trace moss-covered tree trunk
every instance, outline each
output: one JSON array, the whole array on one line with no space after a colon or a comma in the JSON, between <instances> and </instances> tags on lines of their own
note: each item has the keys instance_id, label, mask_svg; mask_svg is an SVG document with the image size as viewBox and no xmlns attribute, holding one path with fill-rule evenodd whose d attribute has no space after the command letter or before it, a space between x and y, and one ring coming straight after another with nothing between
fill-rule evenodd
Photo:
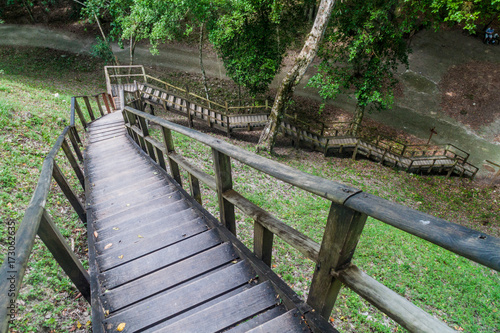
<instances>
[{"instance_id":1,"label":"moss-covered tree trunk","mask_svg":"<svg viewBox=\"0 0 500 333\"><path fill-rule=\"evenodd\" d=\"M293 94L295 87L300 81L316 55L322 38L327 27L331 14L335 0L322 0L319 7L313 26L299 55L296 57L294 65L284 78L278 90L268 121L262 133L257 146L257 150L266 150L271 152L275 144L276 139L287 104Z\"/></svg>"}]
</instances>

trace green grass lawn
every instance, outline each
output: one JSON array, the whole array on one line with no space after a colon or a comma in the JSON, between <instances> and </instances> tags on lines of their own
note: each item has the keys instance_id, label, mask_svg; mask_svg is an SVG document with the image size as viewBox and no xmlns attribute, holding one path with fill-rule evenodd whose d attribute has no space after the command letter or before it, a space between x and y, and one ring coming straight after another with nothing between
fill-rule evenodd
<instances>
[{"instance_id":1,"label":"green grass lawn","mask_svg":"<svg viewBox=\"0 0 500 333\"><path fill-rule=\"evenodd\" d=\"M71 96L96 94L105 90L102 63L91 58L48 50L0 48L0 129L0 255L5 253L5 224L10 221L20 222L34 190L43 159L68 121ZM373 219L368 219L353 261L368 274L458 330L469 332L500 332L500 278L498 273ZM500 189L481 186L463 179L413 175L381 166L373 162L324 157L318 153L282 147L271 158L309 173L359 188L367 192L498 237L500 233ZM88 330L90 307L82 298L76 299L78 292L41 242L37 240L19 298L20 313L14 329L19 332L67 331L82 332ZM318 242L322 236L329 208L329 202L266 176L233 160L234 187L252 201ZM403 331L395 323L348 289L343 289L332 314L334 325L343 332L388 332ZM303 297L307 297L313 269L312 263L286 244L276 238L273 254L273 269ZM86 254L86 235L80 222L54 182L47 206L69 244L73 241L77 255L85 262ZM209 173L213 174L210 149L175 134L175 142L179 152ZM237 212L238 234L251 249L253 221ZM216 195L205 187L203 191L203 205L218 217ZM77 182L60 155L58 161L76 189ZM230 139L233 143L254 152L252 144Z\"/></svg>"}]
</instances>

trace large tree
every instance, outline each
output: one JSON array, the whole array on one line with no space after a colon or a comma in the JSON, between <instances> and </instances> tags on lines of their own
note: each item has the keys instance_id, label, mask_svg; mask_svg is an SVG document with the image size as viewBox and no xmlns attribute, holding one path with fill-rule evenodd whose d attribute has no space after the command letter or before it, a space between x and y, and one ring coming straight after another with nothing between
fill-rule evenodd
<instances>
[{"instance_id":1,"label":"large tree","mask_svg":"<svg viewBox=\"0 0 500 333\"><path fill-rule=\"evenodd\" d=\"M301 51L295 59L294 64L281 83L278 89L268 122L261 134L257 148L257 150L266 150L271 152L274 146L285 111L296 87L304 75L307 69L314 59L318 51L320 43L328 24L335 0L322 0L319 7L314 23Z\"/></svg>"},{"instance_id":2,"label":"large tree","mask_svg":"<svg viewBox=\"0 0 500 333\"><path fill-rule=\"evenodd\" d=\"M398 0L377 0L373 1L351 0L337 4L331 20L328 33L318 55L323 59L316 75L311 78L309 85L319 88L319 95L325 99L332 99L341 93L353 93L356 101L356 107L353 122L352 133L357 136L366 108L381 110L391 107L393 100L394 73L399 63L408 65L408 55L409 49L404 37L417 23L416 16L407 17L408 12L399 6Z\"/></svg>"},{"instance_id":3,"label":"large tree","mask_svg":"<svg viewBox=\"0 0 500 333\"><path fill-rule=\"evenodd\" d=\"M239 85L243 86L253 95L265 92L279 70L287 47L292 39L294 28L292 21L293 13L297 13L295 2L268 0L243 0L241 1L228 1L228 5L214 27L210 32L210 40L213 44L218 54L222 59L228 76Z\"/></svg>"}]
</instances>

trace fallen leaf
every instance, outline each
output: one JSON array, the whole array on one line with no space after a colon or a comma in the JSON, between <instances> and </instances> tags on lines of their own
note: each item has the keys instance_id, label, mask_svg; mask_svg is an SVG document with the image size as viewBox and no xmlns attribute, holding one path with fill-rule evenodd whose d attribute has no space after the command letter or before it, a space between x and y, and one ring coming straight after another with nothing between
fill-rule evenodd
<instances>
[{"instance_id":1,"label":"fallen leaf","mask_svg":"<svg viewBox=\"0 0 500 333\"><path fill-rule=\"evenodd\" d=\"M126 323L120 323L117 328L117 331L121 331L119 332L123 331L126 325Z\"/></svg>"},{"instance_id":2,"label":"fallen leaf","mask_svg":"<svg viewBox=\"0 0 500 333\"><path fill-rule=\"evenodd\" d=\"M94 231L94 235L96 239L98 236L98 235L97 231Z\"/></svg>"},{"instance_id":3,"label":"fallen leaf","mask_svg":"<svg viewBox=\"0 0 500 333\"><path fill-rule=\"evenodd\" d=\"M78 320L77 322L77 327L79 330L82 326L80 322Z\"/></svg>"},{"instance_id":4,"label":"fallen leaf","mask_svg":"<svg viewBox=\"0 0 500 333\"><path fill-rule=\"evenodd\" d=\"M124 255L121 255L117 257L120 259L123 259Z\"/></svg>"},{"instance_id":5,"label":"fallen leaf","mask_svg":"<svg viewBox=\"0 0 500 333\"><path fill-rule=\"evenodd\" d=\"M108 244L104 247L104 250L108 249L114 244L110 243Z\"/></svg>"},{"instance_id":6,"label":"fallen leaf","mask_svg":"<svg viewBox=\"0 0 500 333\"><path fill-rule=\"evenodd\" d=\"M113 230L119 230L119 228L117 227L113 227Z\"/></svg>"},{"instance_id":7,"label":"fallen leaf","mask_svg":"<svg viewBox=\"0 0 500 333\"><path fill-rule=\"evenodd\" d=\"M239 261L236 260L233 260L232 263L235 264Z\"/></svg>"},{"instance_id":8,"label":"fallen leaf","mask_svg":"<svg viewBox=\"0 0 500 333\"><path fill-rule=\"evenodd\" d=\"M105 313L105 317L109 316L109 310L106 310Z\"/></svg>"},{"instance_id":9,"label":"fallen leaf","mask_svg":"<svg viewBox=\"0 0 500 333\"><path fill-rule=\"evenodd\" d=\"M126 204L127 207L131 205L130 204Z\"/></svg>"},{"instance_id":10,"label":"fallen leaf","mask_svg":"<svg viewBox=\"0 0 500 333\"><path fill-rule=\"evenodd\" d=\"M138 237L139 238L145 238L139 234Z\"/></svg>"},{"instance_id":11,"label":"fallen leaf","mask_svg":"<svg viewBox=\"0 0 500 333\"><path fill-rule=\"evenodd\" d=\"M72 326L69 330L69 332L72 332L76 330L76 326Z\"/></svg>"},{"instance_id":12,"label":"fallen leaf","mask_svg":"<svg viewBox=\"0 0 500 333\"><path fill-rule=\"evenodd\" d=\"M274 264L273 263L272 268L276 268L277 266L278 265Z\"/></svg>"},{"instance_id":13,"label":"fallen leaf","mask_svg":"<svg viewBox=\"0 0 500 333\"><path fill-rule=\"evenodd\" d=\"M90 326L91 325L91 321L90 320L86 322L85 326ZM108 313L109 315L109 310Z\"/></svg>"}]
</instances>

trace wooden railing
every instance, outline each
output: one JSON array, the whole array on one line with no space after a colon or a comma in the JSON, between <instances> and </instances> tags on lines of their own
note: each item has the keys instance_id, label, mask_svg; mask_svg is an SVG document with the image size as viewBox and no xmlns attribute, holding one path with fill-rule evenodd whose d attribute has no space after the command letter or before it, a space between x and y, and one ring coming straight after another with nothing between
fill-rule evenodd
<instances>
[{"instance_id":1,"label":"wooden railing","mask_svg":"<svg viewBox=\"0 0 500 333\"><path fill-rule=\"evenodd\" d=\"M394 203L350 187L302 172L234 146L223 141L132 108L126 107L123 114L128 133L143 150L163 169L168 169L175 180L182 186L180 168L187 172L191 194L201 205L200 181L217 193L220 222L236 235L235 206L254 220L254 253L270 266L272 258L273 239L276 235L314 262L316 266L307 302L325 317L329 316L342 285L349 287L411 332L442 332L453 331L449 327L366 274L351 262L360 236L368 216L393 226L500 272L500 239L467 228ZM294 229L253 203L233 188L231 158L258 171L331 201L331 207L321 245ZM188 161L176 151L172 131L211 147L215 176L211 176ZM161 130L163 142L151 137L148 123L157 125Z\"/></svg>"},{"instance_id":2,"label":"wooden railing","mask_svg":"<svg viewBox=\"0 0 500 333\"><path fill-rule=\"evenodd\" d=\"M410 145L391 138L379 135L374 138L357 136L352 135L353 122L334 122L327 127L324 123L311 121L307 122L298 119L296 115L285 115L282 128L285 133L289 133L297 144L304 143L310 143L315 149L327 154L335 138L346 137L356 139L352 148L352 157L356 158L359 151L365 151L367 157L376 156L379 148L382 152L382 162L391 165L415 172L437 170L441 173L444 169L449 177L454 173L459 175L474 178L479 169L468 162L469 154L456 146L450 144L441 146L431 145ZM181 88L147 74L142 67L144 83L134 82L140 96L145 102L161 106L168 110L175 111L187 117L189 127L193 127L193 119L205 121L209 127L215 127L230 136L232 131L243 130L259 130L263 128L270 111L269 103L257 103L241 106L229 106L230 103L226 101L224 105L215 102L190 92L189 87ZM240 114L232 114L231 111L251 108L251 112L261 109L267 112L259 114L249 114L243 121ZM429 161L423 166L418 163L424 157ZM147 82L156 83L166 88L160 88ZM444 162L446 158L453 160ZM120 69L127 68L121 65ZM291 125L286 128L286 124ZM370 144L375 146L370 148Z\"/></svg>"},{"instance_id":3,"label":"wooden railing","mask_svg":"<svg viewBox=\"0 0 500 333\"><path fill-rule=\"evenodd\" d=\"M61 267L72 281L85 299L90 302L90 294L89 275L79 260L68 245L47 210L46 205L53 177L84 225L86 225L86 211L85 207L78 198L56 162L56 156L61 148L62 149L82 188L85 189L85 178L78 162L83 162L83 157L80 149L81 141L75 121L75 114L78 116L84 129L87 127L88 123L105 114L102 105L104 104L106 113L112 112L108 95L104 93L89 97L87 96L72 97L71 102L70 125L65 128L44 160L37 186L15 235L9 232L9 247L0 270L0 332L7 332L8 326L17 311L16 301L33 247L36 235L40 237ZM93 98L97 102L99 114L95 113L90 102ZM85 104L87 108L88 118L86 118L79 105L81 103Z\"/></svg>"}]
</instances>

